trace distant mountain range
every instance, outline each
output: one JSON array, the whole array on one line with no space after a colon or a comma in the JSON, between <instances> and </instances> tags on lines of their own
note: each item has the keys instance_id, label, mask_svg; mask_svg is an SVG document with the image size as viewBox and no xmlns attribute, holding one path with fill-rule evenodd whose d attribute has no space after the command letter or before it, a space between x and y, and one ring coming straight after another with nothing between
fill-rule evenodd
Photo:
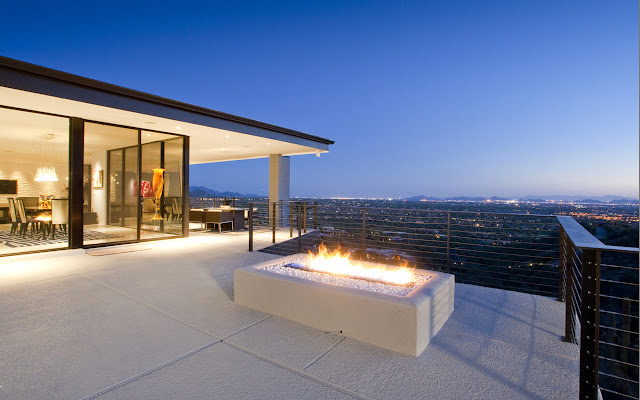
<instances>
[{"instance_id":1,"label":"distant mountain range","mask_svg":"<svg viewBox=\"0 0 640 400\"><path fill-rule=\"evenodd\" d=\"M216 197L239 198L262 198L266 196L263 196L252 194L243 194L235 192L228 192L230 191L221 192L202 186L189 186L189 193L190 197L197 197L212 198Z\"/></svg>"},{"instance_id":2,"label":"distant mountain range","mask_svg":"<svg viewBox=\"0 0 640 400\"><path fill-rule=\"evenodd\" d=\"M407 201L482 201L490 200L493 201L505 201L512 200L536 202L555 201L578 201L583 203L638 204L638 199L612 195L598 196L566 196L556 195L550 196L530 195L519 198L511 198L494 196L492 197L468 196L460 196L441 198L421 195L400 199ZM218 191L202 186L189 186L189 192L190 196L195 198L199 197L210 198L216 197L239 198L264 198L267 196L254 194L245 194L227 191L223 192Z\"/></svg>"},{"instance_id":3,"label":"distant mountain range","mask_svg":"<svg viewBox=\"0 0 640 400\"><path fill-rule=\"evenodd\" d=\"M640 200L626 197L613 195L597 196L566 196L556 195L550 196L530 195L519 198L511 198L492 196L494 197L468 197L462 196L441 198L431 197L421 195L402 199L408 201L443 201L447 200L454 201L484 201L488 200L495 201L503 201L512 200L538 202L553 201L578 201L584 203L597 203L620 204L638 204Z\"/></svg>"}]
</instances>

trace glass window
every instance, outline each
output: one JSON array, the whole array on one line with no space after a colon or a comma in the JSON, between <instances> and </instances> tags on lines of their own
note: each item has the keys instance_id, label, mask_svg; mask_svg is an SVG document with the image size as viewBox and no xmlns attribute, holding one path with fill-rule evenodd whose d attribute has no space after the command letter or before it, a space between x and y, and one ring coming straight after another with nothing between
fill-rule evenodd
<instances>
[{"instance_id":1,"label":"glass window","mask_svg":"<svg viewBox=\"0 0 640 400\"><path fill-rule=\"evenodd\" d=\"M0 142L2 146L0 150L0 254L7 254L68 247L68 178L69 122L68 118L52 116L37 113L0 108Z\"/></svg>"}]
</instances>

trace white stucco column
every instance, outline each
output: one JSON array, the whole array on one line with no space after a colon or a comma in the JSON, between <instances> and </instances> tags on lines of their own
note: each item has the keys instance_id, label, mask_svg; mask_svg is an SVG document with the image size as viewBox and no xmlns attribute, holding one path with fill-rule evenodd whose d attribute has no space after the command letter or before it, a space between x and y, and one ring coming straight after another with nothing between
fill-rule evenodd
<instances>
[{"instance_id":1,"label":"white stucco column","mask_svg":"<svg viewBox=\"0 0 640 400\"><path fill-rule=\"evenodd\" d=\"M271 154L269 158L269 202L278 202L282 201L286 202L290 200L290 157L284 156L284 157L279 154ZM279 226L288 225L288 221L284 221L288 218L288 205L285 205L277 208L276 220ZM272 212L270 208L269 214L272 218Z\"/></svg>"}]
</instances>

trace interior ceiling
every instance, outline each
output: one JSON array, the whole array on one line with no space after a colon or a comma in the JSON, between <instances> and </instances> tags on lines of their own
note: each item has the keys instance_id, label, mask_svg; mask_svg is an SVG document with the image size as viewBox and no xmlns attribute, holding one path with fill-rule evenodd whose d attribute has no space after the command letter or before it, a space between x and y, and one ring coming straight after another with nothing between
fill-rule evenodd
<instances>
[{"instance_id":1,"label":"interior ceiling","mask_svg":"<svg viewBox=\"0 0 640 400\"><path fill-rule=\"evenodd\" d=\"M30 113L29 118L25 118L25 113L8 109L0 108L0 144L0 159L4 162L44 162L46 157L49 163L54 155L56 163L64 162L68 163L69 124L68 119L38 114ZM54 135L49 141L42 138L46 135Z\"/></svg>"},{"instance_id":2,"label":"interior ceiling","mask_svg":"<svg viewBox=\"0 0 640 400\"><path fill-rule=\"evenodd\" d=\"M142 114L23 91L0 86L0 104L13 107L83 118L89 120L128 126L138 129L146 129L190 136L190 164L217 162L267 157L271 154L294 155L323 153L327 150L278 140ZM68 121L64 119L30 113L29 121L22 118L10 118L7 109L0 109L0 139L4 143L11 143L12 148L3 146L6 150L24 152L34 145L38 146L40 135L48 133L56 133L56 148L63 143L68 144ZM92 128L105 134L89 135L86 139L86 150L102 148L123 147L126 145L115 145L114 142L130 143L128 136L129 129L97 124L91 124ZM143 132L143 142L161 140L167 136L153 132Z\"/></svg>"}]
</instances>

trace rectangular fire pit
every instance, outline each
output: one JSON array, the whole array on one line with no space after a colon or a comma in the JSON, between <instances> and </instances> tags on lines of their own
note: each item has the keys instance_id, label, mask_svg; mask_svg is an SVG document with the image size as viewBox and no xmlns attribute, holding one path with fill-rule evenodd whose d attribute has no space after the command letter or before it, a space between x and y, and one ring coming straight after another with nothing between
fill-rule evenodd
<instances>
[{"instance_id":1,"label":"rectangular fire pit","mask_svg":"<svg viewBox=\"0 0 640 400\"><path fill-rule=\"evenodd\" d=\"M309 271L304 267L309 256L305 254L296 254L256 265L234 270L234 298L236 303L261 311L295 321L321 330L340 332L346 336L391 350L413 356L420 355L451 314L454 307L454 275L430 271L414 270L416 284L410 285L396 285ZM378 266L372 263L359 262L365 265Z\"/></svg>"}]
</instances>

